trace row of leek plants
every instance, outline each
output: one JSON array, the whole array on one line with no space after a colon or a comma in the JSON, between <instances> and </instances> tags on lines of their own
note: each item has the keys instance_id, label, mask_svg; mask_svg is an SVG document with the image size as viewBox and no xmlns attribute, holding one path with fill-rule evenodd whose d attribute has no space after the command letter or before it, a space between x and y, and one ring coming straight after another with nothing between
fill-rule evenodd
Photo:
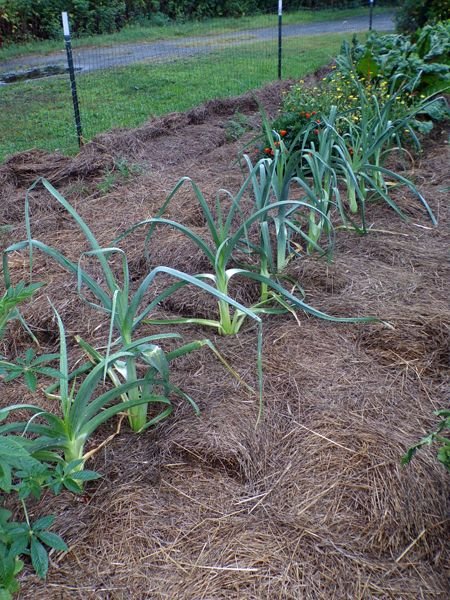
<instances>
[{"instance_id":1,"label":"row of leek plants","mask_svg":"<svg viewBox=\"0 0 450 600\"><path fill-rule=\"evenodd\" d=\"M25 424L16 421L5 426L4 432L28 432L37 435L46 448L63 450L66 462L83 459L85 442L97 427L114 414L126 410L131 428L138 433L167 417L172 410L171 396L175 394L186 400L197 410L197 405L185 392L170 382L170 361L206 345L218 356L233 375L238 376L207 338L181 345L170 353L164 352L159 342L169 338L178 340L180 335L171 333L140 337L138 331L142 323L164 324L190 322L215 327L220 334L237 334L247 317L257 324L257 364L260 406L262 406L262 315L290 311L303 310L317 317L336 322L369 322L371 317L333 317L306 304L298 289L288 290L282 282L283 274L278 272L279 266L284 266L290 254L290 233L296 232L317 248L317 243L294 224L295 213L304 209L317 213L319 219L329 221L326 214L306 201L300 185L300 199L288 199L287 189L296 181L288 176L283 154L279 153L274 161L260 161L254 168L248 160L249 172L240 191L235 197L223 191L230 204L229 212L224 212L224 205L218 193L215 217L197 186L191 182L207 222L211 240L203 239L183 225L163 218L163 213L181 186L190 180L184 178L165 202L158 217L136 224L122 235L121 239L145 224L150 227L148 242L152 240L156 225L171 226L186 234L204 253L211 265L211 272L190 274L165 266L158 266L145 275L136 290L132 290L127 257L116 241L112 246L102 248L89 227L67 200L46 180L39 181L58 203L67 211L86 238L91 250L81 254L77 262L72 261L57 249L33 238L30 211L31 192L38 182L33 185L26 197L25 212L27 239L13 244L4 251L3 270L7 287L11 285L9 258L12 253L29 250L31 269L35 252L40 251L53 259L76 279L79 294L90 306L106 314L109 321L109 331L105 353L101 352L82 339L77 339L88 356L88 362L71 373L68 364L64 327L56 312L60 336L60 379L48 391L49 398L59 400L62 417L43 411L37 406L19 404L9 407L9 411L28 410L35 416ZM160 321L151 318L151 313L165 299L188 284L216 298L218 305L218 319L184 318ZM250 308L236 301L229 294L229 282L234 276L254 280L261 288L260 300ZM167 275L177 280L150 301L146 300L159 273ZM257 256L256 264L240 267L235 264L235 251L242 250ZM97 259L103 275L101 284L92 277L84 265L87 258ZM241 202L251 185L255 198L255 208L244 218ZM103 378L108 377L114 387L99 395L93 393ZM270 229L275 232L278 264L274 264L270 254L273 238ZM121 274L111 267L110 258L118 255L122 262ZM259 241L252 243L249 234L253 225L257 227ZM161 409L149 418L149 405ZM237 228L233 227L236 217L239 222Z\"/></svg>"},{"instance_id":2,"label":"row of leek plants","mask_svg":"<svg viewBox=\"0 0 450 600\"><path fill-rule=\"evenodd\" d=\"M109 322L109 332L105 354L101 353L80 337L79 342L90 360L71 373L68 367L64 329L58 316L60 335L60 370L63 376L49 391L49 396L60 400L64 422L57 422L48 413L45 417L62 436L54 436L48 446L62 444L69 460L75 457L82 458L85 440L100 423L104 406L117 398L121 402L109 411L109 416L126 409L132 430L139 432L167 417L172 410L170 395L175 394L188 401L198 411L195 402L185 393L169 381L170 361L183 355L206 346L210 348L233 374L237 375L220 354L209 339L198 340L178 347L170 353L165 353L157 342L168 338L181 339L180 334L164 334L140 337L136 332L153 307L153 303L144 306L145 297L158 274L166 274L185 284L191 284L216 297L219 301L228 303L253 320L261 327L261 319L250 310L206 283L188 274L163 266L155 268L144 277L137 289L133 293L126 254L118 247L102 248L89 227L67 200L47 180L39 180L58 203L70 214L92 249L82 254L77 263L71 260L58 250L32 237L30 215L30 192L26 198L26 215L27 239L10 245L3 253L3 268L6 287L11 285L9 258L12 253L28 249L32 268L34 252L38 250L49 256L74 277L80 295L89 305L107 315ZM98 283L83 265L86 256L97 259L102 271L103 281ZM110 379L115 388L91 401L93 390L104 376ZM110 265L109 258L118 254L122 261L122 273L118 276ZM156 417L147 418L149 404L162 406ZM36 414L40 412L37 406L16 405L8 410L28 409ZM73 385L69 390L69 380L75 383L81 377L87 377L76 392ZM144 370L144 378L138 378L138 369ZM36 434L40 427L33 425ZM24 428L17 422L16 429ZM48 431L41 431L48 438Z\"/></svg>"},{"instance_id":3,"label":"row of leek plants","mask_svg":"<svg viewBox=\"0 0 450 600\"><path fill-rule=\"evenodd\" d=\"M419 143L411 124L423 108L441 100L432 98L400 118L392 119L396 97L402 91L392 92L390 99L382 104L375 95L368 97L365 87L357 82L360 108L356 119L354 113L339 113L334 105L328 115L321 115L321 126L315 142L310 141L310 129L318 125L311 124L290 147L301 147L291 152L275 132L271 132L272 147L275 161L278 152L294 157L297 165L294 179L306 194L306 201L310 208L308 224L294 220L294 225L299 230L303 227L307 233L304 237L308 240L307 253L317 250L316 244L325 236L329 241L332 221L337 219L340 223L339 227L352 228L360 234L368 233L367 207L371 200L381 199L402 219L408 218L392 196L392 191L402 185L409 190L424 208L434 226L438 223L428 203L412 181L384 165L386 159L392 151L408 153L402 142L404 132L410 133L410 137L419 147Z\"/></svg>"}]
</instances>

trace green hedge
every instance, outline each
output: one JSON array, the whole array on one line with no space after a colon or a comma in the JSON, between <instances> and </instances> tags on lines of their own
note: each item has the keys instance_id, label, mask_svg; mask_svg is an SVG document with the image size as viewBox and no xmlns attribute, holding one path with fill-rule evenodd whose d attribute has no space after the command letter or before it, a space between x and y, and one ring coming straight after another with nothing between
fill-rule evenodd
<instances>
[{"instance_id":1,"label":"green hedge","mask_svg":"<svg viewBox=\"0 0 450 600\"><path fill-rule=\"evenodd\" d=\"M397 13L396 19L397 23L397 30L401 33L414 33L417 29L421 28L427 24L432 24L440 21L444 21L450 18L450 4L449 0L404 0L401 5Z\"/></svg>"}]
</instances>

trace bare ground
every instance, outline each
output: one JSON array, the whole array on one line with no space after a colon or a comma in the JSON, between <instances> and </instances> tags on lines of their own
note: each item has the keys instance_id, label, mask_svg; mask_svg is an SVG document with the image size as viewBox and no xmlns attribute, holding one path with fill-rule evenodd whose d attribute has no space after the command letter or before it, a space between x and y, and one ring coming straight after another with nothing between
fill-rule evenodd
<instances>
[{"instance_id":1,"label":"bare ground","mask_svg":"<svg viewBox=\"0 0 450 600\"><path fill-rule=\"evenodd\" d=\"M445 189L448 158L445 132L439 127L404 173L414 179L440 219L434 229L409 195L399 193L397 199L411 218L404 224L384 205L373 204L368 215L377 231L363 237L340 230L333 264L314 257L293 262L289 272L304 286L309 304L335 315L350 316L375 314L393 325L335 325L300 315L298 323L290 316L266 317L264 327L264 418L257 427L258 401L231 377L207 350L178 359L172 379L197 400L202 411L198 418L182 403L170 419L142 436L132 435L125 427L90 463L104 478L89 486L82 501L71 495L46 496L32 507L32 515L57 514L56 529L71 547L67 554L53 554L47 582L40 582L29 570L24 574L20 599L170 599L197 600L324 599L426 599L447 597L448 476L429 450L421 452L409 467L399 465L403 452L433 425L432 411L445 406L448 387L448 213ZM256 125L259 111L251 96L210 103L193 111L155 120L136 130L101 135L73 159L35 151L12 157L0 170L2 221L14 227L3 243L24 237L23 206L26 189L39 174L48 177L71 201L105 245L134 221L153 215L179 178L189 174L211 201L220 186L236 192L243 177L235 159L244 141L227 142L226 125L237 109ZM48 286L24 313L46 351L57 347L56 331L47 296L57 305L69 332L99 343L107 334L107 325L77 298L74 282L40 255L36 280L47 280ZM33 235L60 248L75 260L85 245L70 218L42 190L33 193ZM255 384L255 328L249 323L236 338L212 337L217 346L248 383ZM194 272L202 269L202 259L179 235L165 235L152 260ZM171 215L203 232L205 228L191 193L177 195ZM209 313L214 307L195 292L164 308L165 314ZM142 234L125 242L132 274L138 282L150 267L142 253ZM108 169L117 175L118 159L141 167L128 179L117 177L108 193L98 191ZM2 406L30 396L21 384L2 384ZM280 86L270 86L259 92L259 98L273 114L280 102ZM24 349L29 342L15 325L3 351L13 354ZM27 275L26 257L15 256L13 273L17 280ZM188 325L181 329L186 340L202 338L211 333ZM114 432L117 423L109 423L92 442L93 447ZM236 289L237 296L251 299L252 289Z\"/></svg>"}]
</instances>

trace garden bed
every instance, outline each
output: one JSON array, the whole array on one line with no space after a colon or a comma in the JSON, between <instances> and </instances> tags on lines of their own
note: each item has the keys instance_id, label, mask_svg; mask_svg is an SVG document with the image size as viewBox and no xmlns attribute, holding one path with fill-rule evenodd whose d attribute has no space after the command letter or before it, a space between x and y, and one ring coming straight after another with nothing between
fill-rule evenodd
<instances>
[{"instance_id":1,"label":"garden bed","mask_svg":"<svg viewBox=\"0 0 450 600\"><path fill-rule=\"evenodd\" d=\"M29 505L33 518L50 512L58 516L54 527L70 547L66 554L52 554L48 579L43 583L29 571L23 575L20 599L215 599L382 598L409 599L446 597L446 528L448 475L429 450L421 451L410 466L399 464L406 449L434 425L431 411L445 407L448 370L448 262L449 220L446 195L447 135L441 124L425 143L423 154L405 167L440 220L435 228L405 191L395 198L411 219L405 224L384 204L373 204L367 213L376 230L363 238L350 231L339 231L333 263L312 256L291 263L290 272L305 290L308 303L335 316L375 315L388 322L354 325L326 323L299 313L298 321L287 315L264 316L264 416L257 427L258 398L236 382L207 349L176 361L172 378L200 404L201 416L197 416L183 403L170 419L142 435L131 434L123 421L121 432L87 463L104 477L88 486L81 500L67 493ZM35 151L13 157L0 168L2 222L12 226L1 243L24 238L23 207L26 190L37 176L46 176L66 196L105 246L129 225L155 214L177 181L188 174L211 201L219 187L237 191L243 176L235 157L257 129L233 142L237 111L249 126L259 126L258 107L251 94L237 99L211 102L195 110L155 120L142 127L99 136L74 159ZM77 298L76 283L46 257L36 254L36 279L49 283L23 312L45 351L56 351L57 329L47 297L57 306L70 337L78 333L92 342L106 338L108 324ZM32 194L33 235L76 259L86 246L73 222L42 189ZM256 385L256 329L248 322L237 337L216 337L197 326L177 327L187 341L209 336L249 385ZM151 259L157 263L198 273L203 259L178 233L168 232ZM192 194L185 191L171 205L171 215L199 231L207 231ZM153 264L143 257L142 232L125 242L133 278L138 282ZM208 317L209 304L199 292L164 305L164 314L183 315L194 309ZM2 406L31 399L23 385L2 383ZM282 85L271 85L258 92L259 99L273 115L280 102ZM20 352L29 342L16 324L6 339L6 352ZM12 263L15 280L26 278L27 261L19 254ZM116 432L116 421L100 429L92 447ZM242 299L252 294L251 286L237 290ZM149 335L162 328L147 326Z\"/></svg>"}]
</instances>

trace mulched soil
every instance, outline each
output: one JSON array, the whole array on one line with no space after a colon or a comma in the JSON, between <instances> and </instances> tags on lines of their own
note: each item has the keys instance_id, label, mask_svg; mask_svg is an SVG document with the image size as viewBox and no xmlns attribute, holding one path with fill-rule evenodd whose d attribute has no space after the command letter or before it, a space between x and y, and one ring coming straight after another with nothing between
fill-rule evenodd
<instances>
[{"instance_id":1,"label":"mulched soil","mask_svg":"<svg viewBox=\"0 0 450 600\"><path fill-rule=\"evenodd\" d=\"M398 190L396 198L411 218L403 223L385 204L373 204L368 211L374 231L364 237L339 230L333 263L311 256L292 262L288 273L300 281L310 305L337 316L376 315L391 324L347 325L329 323L305 316L276 315L264 318L264 417L257 426L258 399L232 378L207 348L176 361L172 379L200 403L199 418L181 401L170 419L142 435L132 435L126 427L89 462L104 478L89 485L82 499L66 493L30 504L33 518L50 513L57 515L55 527L71 548L67 554L52 554L48 579L43 583L26 568L19 597L36 600L83 599L259 600L264 599L424 599L448 597L445 567L448 563L448 476L429 449L420 452L408 468L399 464L404 450L434 426L433 410L445 407L448 384L448 266L449 218L445 188L448 163L447 134L440 125L424 144L424 152L404 167L439 216L439 227L433 227L411 195ZM190 176L212 203L220 187L236 192L244 174L236 159L244 144L256 135L259 120L256 99L250 94L239 98L212 102L189 112L154 120L135 130L120 130L99 136L72 159L35 150L14 156L0 168L0 221L13 227L1 240L3 246L24 237L23 211L26 188L39 176L46 176L78 210L104 245L133 223L153 215L181 176ZM36 279L48 285L23 312L45 351L57 349L56 325L47 297L57 306L68 332L73 360L81 356L71 338L77 333L94 343L106 343L108 326L101 316L77 297L76 283L48 259L36 253ZM138 282L156 262L193 273L205 270L204 260L180 234L161 232L150 260L143 255L143 231L124 241L134 281ZM87 245L71 219L42 188L35 188L31 200L33 236L55 246L76 261ZM249 385L256 385L256 329L249 321L237 337L221 338L192 325L179 328L186 341L209 336ZM193 194L186 186L175 198L169 214L201 232L207 231ZM161 315L213 314L214 304L199 293L183 294L161 308ZM30 400L49 406L42 393L33 399L22 384L2 384L1 405ZM28 339L17 324L12 324L2 352L12 356L28 347ZM253 130L237 141L228 140L227 125L237 111L246 115ZM283 85L271 85L258 92L258 99L272 115L279 107ZM28 257L18 254L12 258L14 280L26 278ZM95 447L116 430L116 420L98 431L90 447ZM255 290L247 285L235 289L236 297L250 301ZM156 333L163 328L145 326L142 333ZM133 173L124 173L124 159Z\"/></svg>"}]
</instances>

